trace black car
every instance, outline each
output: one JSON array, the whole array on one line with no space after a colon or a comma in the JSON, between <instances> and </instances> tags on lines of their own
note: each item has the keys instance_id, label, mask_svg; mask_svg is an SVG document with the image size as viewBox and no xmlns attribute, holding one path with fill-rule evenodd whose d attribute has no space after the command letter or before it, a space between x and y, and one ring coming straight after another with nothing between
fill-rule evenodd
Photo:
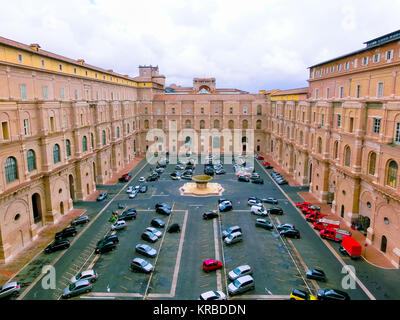
<instances>
[{"instance_id":1,"label":"black car","mask_svg":"<svg viewBox=\"0 0 400 320\"><path fill-rule=\"evenodd\" d=\"M49 253L60 250L68 248L70 246L70 242L68 240L62 239L57 239L54 241L49 245L45 248L45 253Z\"/></svg>"},{"instance_id":2,"label":"black car","mask_svg":"<svg viewBox=\"0 0 400 320\"><path fill-rule=\"evenodd\" d=\"M137 216L136 210L134 209L135 211L124 211L118 218L118 220L129 220L136 219L136 214Z\"/></svg>"},{"instance_id":3,"label":"black car","mask_svg":"<svg viewBox=\"0 0 400 320\"><path fill-rule=\"evenodd\" d=\"M317 293L317 299L320 300L351 300L349 295L345 292L335 289L319 289Z\"/></svg>"},{"instance_id":4,"label":"black car","mask_svg":"<svg viewBox=\"0 0 400 320\"><path fill-rule=\"evenodd\" d=\"M157 208L157 204L156 207L156 212L162 214L166 215L170 215L171 213L171 207L168 207L170 206L163 204L165 205L159 206Z\"/></svg>"},{"instance_id":5,"label":"black car","mask_svg":"<svg viewBox=\"0 0 400 320\"><path fill-rule=\"evenodd\" d=\"M139 192L142 193L146 193L148 189L147 186L142 186L141 188L140 186Z\"/></svg>"},{"instance_id":6,"label":"black car","mask_svg":"<svg viewBox=\"0 0 400 320\"><path fill-rule=\"evenodd\" d=\"M112 234L114 235L110 235L106 236L96 244L98 245L103 241L107 242L110 241L114 242L115 243L119 243L119 239L117 235L118 234Z\"/></svg>"},{"instance_id":7,"label":"black car","mask_svg":"<svg viewBox=\"0 0 400 320\"><path fill-rule=\"evenodd\" d=\"M111 251L116 248L116 244L112 241L102 240L97 246L95 250L95 253L103 253Z\"/></svg>"},{"instance_id":8,"label":"black car","mask_svg":"<svg viewBox=\"0 0 400 320\"><path fill-rule=\"evenodd\" d=\"M278 200L277 199L272 197L267 197L269 198L263 198L262 201L263 202L265 203L278 204Z\"/></svg>"},{"instance_id":9,"label":"black car","mask_svg":"<svg viewBox=\"0 0 400 320\"><path fill-rule=\"evenodd\" d=\"M316 280L326 282L326 276L323 270L317 269L311 269L313 270L309 270L306 272L306 276L307 278Z\"/></svg>"},{"instance_id":10,"label":"black car","mask_svg":"<svg viewBox=\"0 0 400 320\"><path fill-rule=\"evenodd\" d=\"M251 181L250 180L249 178L243 175L242 175L238 177L238 181L247 182Z\"/></svg>"},{"instance_id":11,"label":"black car","mask_svg":"<svg viewBox=\"0 0 400 320\"><path fill-rule=\"evenodd\" d=\"M298 230L294 229L282 229L284 230L280 231L280 235L287 237L294 238L295 238L299 239L300 237L300 232Z\"/></svg>"},{"instance_id":12,"label":"black car","mask_svg":"<svg viewBox=\"0 0 400 320\"><path fill-rule=\"evenodd\" d=\"M151 175L146 178L146 181L155 181L159 178L158 174L153 174Z\"/></svg>"},{"instance_id":13,"label":"black car","mask_svg":"<svg viewBox=\"0 0 400 320\"><path fill-rule=\"evenodd\" d=\"M157 218L153 218L155 219L152 219L151 224L151 226L155 227L164 228L165 226L165 222L160 219Z\"/></svg>"},{"instance_id":14,"label":"black car","mask_svg":"<svg viewBox=\"0 0 400 320\"><path fill-rule=\"evenodd\" d=\"M107 192L103 192L99 194L97 198L97 201L101 201L106 199L108 196Z\"/></svg>"},{"instance_id":15,"label":"black car","mask_svg":"<svg viewBox=\"0 0 400 320\"><path fill-rule=\"evenodd\" d=\"M213 167L206 167L204 170L204 174L206 175L213 176L215 172Z\"/></svg>"},{"instance_id":16,"label":"black car","mask_svg":"<svg viewBox=\"0 0 400 320\"><path fill-rule=\"evenodd\" d=\"M133 176L129 173L128 173L126 174L125 174L119 178L119 181L122 182L128 182L132 177Z\"/></svg>"},{"instance_id":17,"label":"black car","mask_svg":"<svg viewBox=\"0 0 400 320\"><path fill-rule=\"evenodd\" d=\"M257 219L256 220L255 226L258 227L260 227L268 230L272 230L274 228L273 224L269 221L265 219L259 218Z\"/></svg>"},{"instance_id":18,"label":"black car","mask_svg":"<svg viewBox=\"0 0 400 320\"><path fill-rule=\"evenodd\" d=\"M264 180L261 178L255 178L254 180L253 178L251 182L257 184L264 184Z\"/></svg>"},{"instance_id":19,"label":"black car","mask_svg":"<svg viewBox=\"0 0 400 320\"><path fill-rule=\"evenodd\" d=\"M206 211L208 212L204 212L203 215L203 219L208 220L206 219L210 219L217 218L218 217L218 213L215 211Z\"/></svg>"},{"instance_id":20,"label":"black car","mask_svg":"<svg viewBox=\"0 0 400 320\"><path fill-rule=\"evenodd\" d=\"M281 208L277 207L272 207L266 210L269 212L267 213L272 214L276 214L281 215L283 214L283 210Z\"/></svg>"},{"instance_id":21,"label":"black car","mask_svg":"<svg viewBox=\"0 0 400 320\"><path fill-rule=\"evenodd\" d=\"M156 171L156 172L160 174L161 174L166 170L164 168L160 167L154 170Z\"/></svg>"},{"instance_id":22,"label":"black car","mask_svg":"<svg viewBox=\"0 0 400 320\"><path fill-rule=\"evenodd\" d=\"M72 227L68 227L57 233L56 232L55 239L59 239L59 238L63 239L71 236L75 236L77 232L77 230L76 228L71 226Z\"/></svg>"},{"instance_id":23,"label":"black car","mask_svg":"<svg viewBox=\"0 0 400 320\"><path fill-rule=\"evenodd\" d=\"M287 224L281 224L277 225L277 230L280 231L288 229L295 229L295 226L291 224L285 223Z\"/></svg>"},{"instance_id":24,"label":"black car","mask_svg":"<svg viewBox=\"0 0 400 320\"><path fill-rule=\"evenodd\" d=\"M181 230L179 225L177 224L172 224L167 230L167 232L172 233L176 232L180 232Z\"/></svg>"}]
</instances>

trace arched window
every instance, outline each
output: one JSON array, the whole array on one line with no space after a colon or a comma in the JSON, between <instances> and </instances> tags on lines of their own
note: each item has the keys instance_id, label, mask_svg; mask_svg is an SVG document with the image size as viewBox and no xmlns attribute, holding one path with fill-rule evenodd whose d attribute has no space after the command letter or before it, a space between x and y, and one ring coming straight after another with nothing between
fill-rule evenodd
<instances>
[{"instance_id":1,"label":"arched window","mask_svg":"<svg viewBox=\"0 0 400 320\"><path fill-rule=\"evenodd\" d=\"M256 123L256 129L261 129L262 125L262 121L261 120L257 120Z\"/></svg>"},{"instance_id":2,"label":"arched window","mask_svg":"<svg viewBox=\"0 0 400 320\"><path fill-rule=\"evenodd\" d=\"M106 144L106 133L103 129L102 134L102 145L105 146Z\"/></svg>"},{"instance_id":3,"label":"arched window","mask_svg":"<svg viewBox=\"0 0 400 320\"><path fill-rule=\"evenodd\" d=\"M186 120L185 125L186 128L191 128L191 121L190 120Z\"/></svg>"},{"instance_id":4,"label":"arched window","mask_svg":"<svg viewBox=\"0 0 400 320\"><path fill-rule=\"evenodd\" d=\"M350 167L351 159L351 150L349 146L346 146L345 149L345 166Z\"/></svg>"},{"instance_id":5,"label":"arched window","mask_svg":"<svg viewBox=\"0 0 400 320\"><path fill-rule=\"evenodd\" d=\"M230 129L234 129L234 121L233 120L229 120L228 124L228 128Z\"/></svg>"},{"instance_id":6,"label":"arched window","mask_svg":"<svg viewBox=\"0 0 400 320\"><path fill-rule=\"evenodd\" d=\"M6 183L10 183L18 179L18 175L17 162L15 158L13 157L8 157L5 163L5 171Z\"/></svg>"},{"instance_id":7,"label":"arched window","mask_svg":"<svg viewBox=\"0 0 400 320\"><path fill-rule=\"evenodd\" d=\"M214 120L214 127L215 129L219 129L219 120Z\"/></svg>"},{"instance_id":8,"label":"arched window","mask_svg":"<svg viewBox=\"0 0 400 320\"><path fill-rule=\"evenodd\" d=\"M202 120L200 122L200 129L205 129L205 122L206 121Z\"/></svg>"},{"instance_id":9,"label":"arched window","mask_svg":"<svg viewBox=\"0 0 400 320\"><path fill-rule=\"evenodd\" d=\"M318 153L321 154L322 152L322 138L320 137L318 137Z\"/></svg>"},{"instance_id":10,"label":"arched window","mask_svg":"<svg viewBox=\"0 0 400 320\"><path fill-rule=\"evenodd\" d=\"M34 170L36 170L36 161L35 154L34 150L31 149L27 151L27 157L28 171L30 172Z\"/></svg>"},{"instance_id":11,"label":"arched window","mask_svg":"<svg viewBox=\"0 0 400 320\"><path fill-rule=\"evenodd\" d=\"M71 156L71 147L70 140L67 139L66 142L66 153L67 157Z\"/></svg>"},{"instance_id":12,"label":"arched window","mask_svg":"<svg viewBox=\"0 0 400 320\"><path fill-rule=\"evenodd\" d=\"M388 163L387 172L386 185L387 185L391 187L396 188L397 186L398 165L396 161L392 160Z\"/></svg>"},{"instance_id":13,"label":"arched window","mask_svg":"<svg viewBox=\"0 0 400 320\"><path fill-rule=\"evenodd\" d=\"M368 170L368 174L373 175L375 175L376 161L376 154L375 152L371 152L369 157Z\"/></svg>"},{"instance_id":14,"label":"arched window","mask_svg":"<svg viewBox=\"0 0 400 320\"><path fill-rule=\"evenodd\" d=\"M242 129L247 129L248 127L248 121L247 120L243 120L242 125Z\"/></svg>"},{"instance_id":15,"label":"arched window","mask_svg":"<svg viewBox=\"0 0 400 320\"><path fill-rule=\"evenodd\" d=\"M86 136L83 136L82 140L82 144L83 152L86 152L87 150L87 140Z\"/></svg>"},{"instance_id":16,"label":"arched window","mask_svg":"<svg viewBox=\"0 0 400 320\"><path fill-rule=\"evenodd\" d=\"M60 163L60 148L58 144L55 144L53 148L53 156L54 164L58 163L59 161Z\"/></svg>"}]
</instances>

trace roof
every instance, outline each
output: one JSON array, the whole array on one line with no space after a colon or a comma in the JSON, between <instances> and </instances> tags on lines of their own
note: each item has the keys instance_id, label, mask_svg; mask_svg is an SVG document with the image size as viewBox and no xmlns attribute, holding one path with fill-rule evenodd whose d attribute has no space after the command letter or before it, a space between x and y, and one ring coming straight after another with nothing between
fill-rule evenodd
<instances>
[{"instance_id":1,"label":"roof","mask_svg":"<svg viewBox=\"0 0 400 320\"><path fill-rule=\"evenodd\" d=\"M308 87L304 87L302 88L298 88L285 90L281 90L271 94L272 96L285 95L300 94L305 93L306 95L309 91L309 89Z\"/></svg>"}]
</instances>

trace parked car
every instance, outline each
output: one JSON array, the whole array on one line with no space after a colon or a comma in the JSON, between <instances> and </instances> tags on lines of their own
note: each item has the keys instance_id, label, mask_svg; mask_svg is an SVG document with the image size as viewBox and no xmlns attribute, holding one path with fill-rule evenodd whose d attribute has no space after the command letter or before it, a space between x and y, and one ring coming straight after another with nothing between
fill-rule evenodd
<instances>
[{"instance_id":1,"label":"parked car","mask_svg":"<svg viewBox=\"0 0 400 320\"><path fill-rule=\"evenodd\" d=\"M75 283L81 280L86 280L90 282L91 283L93 283L97 281L98 275L96 271L92 269L90 269L81 272L74 276L70 279L71 283Z\"/></svg>"},{"instance_id":2,"label":"parked car","mask_svg":"<svg viewBox=\"0 0 400 320\"><path fill-rule=\"evenodd\" d=\"M139 180L139 182L145 182L146 180L146 178L144 177L140 177Z\"/></svg>"},{"instance_id":3,"label":"parked car","mask_svg":"<svg viewBox=\"0 0 400 320\"><path fill-rule=\"evenodd\" d=\"M263 164L264 168L268 169L272 169L274 167L268 162L263 162Z\"/></svg>"},{"instance_id":4,"label":"parked car","mask_svg":"<svg viewBox=\"0 0 400 320\"><path fill-rule=\"evenodd\" d=\"M174 180L180 180L182 176L183 175L179 172L174 172L170 174L170 177Z\"/></svg>"},{"instance_id":5,"label":"parked car","mask_svg":"<svg viewBox=\"0 0 400 320\"><path fill-rule=\"evenodd\" d=\"M218 217L218 213L215 211L207 211L203 213L203 219L208 220L206 219L210 219L217 218Z\"/></svg>"},{"instance_id":6,"label":"parked car","mask_svg":"<svg viewBox=\"0 0 400 320\"><path fill-rule=\"evenodd\" d=\"M312 270L307 270L306 275L307 278L312 279L319 281L327 282L326 281L326 276L323 270L319 269L310 269Z\"/></svg>"},{"instance_id":7,"label":"parked car","mask_svg":"<svg viewBox=\"0 0 400 320\"><path fill-rule=\"evenodd\" d=\"M151 175L146 178L146 181L155 181L159 178L158 174L153 174Z\"/></svg>"},{"instance_id":8,"label":"parked car","mask_svg":"<svg viewBox=\"0 0 400 320\"><path fill-rule=\"evenodd\" d=\"M244 175L240 175L238 178L238 181L244 182L248 182L251 180L249 178Z\"/></svg>"},{"instance_id":9,"label":"parked car","mask_svg":"<svg viewBox=\"0 0 400 320\"><path fill-rule=\"evenodd\" d=\"M276 214L281 215L283 214L283 210L281 208L277 207L272 207L268 209L267 208L267 212L270 214Z\"/></svg>"},{"instance_id":10,"label":"parked car","mask_svg":"<svg viewBox=\"0 0 400 320\"><path fill-rule=\"evenodd\" d=\"M67 238L71 236L75 236L77 232L77 229L75 227L71 226L70 226L55 234L55 239L61 238L63 239Z\"/></svg>"},{"instance_id":11,"label":"parked car","mask_svg":"<svg viewBox=\"0 0 400 320\"><path fill-rule=\"evenodd\" d=\"M218 269L221 268L222 268L222 262L218 260L210 259L203 261L203 266L202 266L204 271L207 272L213 271Z\"/></svg>"},{"instance_id":12,"label":"parked car","mask_svg":"<svg viewBox=\"0 0 400 320\"><path fill-rule=\"evenodd\" d=\"M349 295L346 292L335 289L319 289L317 293L317 299L320 300L351 300Z\"/></svg>"},{"instance_id":13,"label":"parked car","mask_svg":"<svg viewBox=\"0 0 400 320\"><path fill-rule=\"evenodd\" d=\"M260 155L258 155L257 160L264 160L264 157Z\"/></svg>"},{"instance_id":14,"label":"parked car","mask_svg":"<svg viewBox=\"0 0 400 320\"><path fill-rule=\"evenodd\" d=\"M224 239L230 234L237 232L242 232L241 227L236 225L237 226L232 226L228 228L227 229L222 231L222 239Z\"/></svg>"},{"instance_id":15,"label":"parked car","mask_svg":"<svg viewBox=\"0 0 400 320\"><path fill-rule=\"evenodd\" d=\"M171 207L167 205L162 205L164 206L159 206L157 207L156 205L156 212L162 214L166 215L170 215L171 213Z\"/></svg>"},{"instance_id":16,"label":"parked car","mask_svg":"<svg viewBox=\"0 0 400 320\"><path fill-rule=\"evenodd\" d=\"M137 244L135 248L136 252L145 256L150 257L155 257L157 254L157 250L146 244Z\"/></svg>"},{"instance_id":17,"label":"parked car","mask_svg":"<svg viewBox=\"0 0 400 320\"><path fill-rule=\"evenodd\" d=\"M137 191L135 190L129 194L129 198L132 199L136 197L137 193Z\"/></svg>"},{"instance_id":18,"label":"parked car","mask_svg":"<svg viewBox=\"0 0 400 320\"><path fill-rule=\"evenodd\" d=\"M251 213L255 215L263 216L267 216L268 214L267 210L266 210L261 206L257 205L253 205L251 208Z\"/></svg>"},{"instance_id":19,"label":"parked car","mask_svg":"<svg viewBox=\"0 0 400 320\"><path fill-rule=\"evenodd\" d=\"M108 197L108 193L107 192L103 192L99 194L97 198L97 201L101 201L106 199Z\"/></svg>"},{"instance_id":20,"label":"parked car","mask_svg":"<svg viewBox=\"0 0 400 320\"><path fill-rule=\"evenodd\" d=\"M116 245L114 241L110 240L102 240L101 242L97 244L97 246L95 250L95 253L103 253L111 251L115 249L116 247Z\"/></svg>"},{"instance_id":21,"label":"parked car","mask_svg":"<svg viewBox=\"0 0 400 320\"><path fill-rule=\"evenodd\" d=\"M248 205L252 205L251 206L253 205L262 206L262 201L259 199L255 197L249 197L248 200Z\"/></svg>"},{"instance_id":22,"label":"parked car","mask_svg":"<svg viewBox=\"0 0 400 320\"><path fill-rule=\"evenodd\" d=\"M300 237L300 232L298 230L294 229L285 229L281 231L280 230L280 235L287 237L299 239Z\"/></svg>"},{"instance_id":23,"label":"parked car","mask_svg":"<svg viewBox=\"0 0 400 320\"><path fill-rule=\"evenodd\" d=\"M257 179L253 179L251 182L255 184L264 184L264 180L260 178L255 178Z\"/></svg>"},{"instance_id":24,"label":"parked car","mask_svg":"<svg viewBox=\"0 0 400 320\"><path fill-rule=\"evenodd\" d=\"M289 183L284 179L280 179L276 181L278 185L286 185Z\"/></svg>"},{"instance_id":25,"label":"parked car","mask_svg":"<svg viewBox=\"0 0 400 320\"><path fill-rule=\"evenodd\" d=\"M152 218L151 225L155 227L164 228L165 226L165 222L160 219L156 218L154 218L153 220Z\"/></svg>"},{"instance_id":26,"label":"parked car","mask_svg":"<svg viewBox=\"0 0 400 320\"><path fill-rule=\"evenodd\" d=\"M255 172L251 173L251 174L249 178L251 179L255 179L260 178L260 175L258 173Z\"/></svg>"},{"instance_id":27,"label":"parked car","mask_svg":"<svg viewBox=\"0 0 400 320\"><path fill-rule=\"evenodd\" d=\"M188 174L183 174L181 177L181 179L188 180L192 180L192 175Z\"/></svg>"},{"instance_id":28,"label":"parked car","mask_svg":"<svg viewBox=\"0 0 400 320\"><path fill-rule=\"evenodd\" d=\"M148 189L148 187L146 186L142 186L141 188L140 186L139 192L142 193L146 193Z\"/></svg>"},{"instance_id":29,"label":"parked car","mask_svg":"<svg viewBox=\"0 0 400 320\"><path fill-rule=\"evenodd\" d=\"M296 289L294 289L290 294L290 300L317 300L317 298L315 296L308 293L302 290Z\"/></svg>"},{"instance_id":30,"label":"parked car","mask_svg":"<svg viewBox=\"0 0 400 320\"><path fill-rule=\"evenodd\" d=\"M67 287L63 290L62 297L62 298L67 299L71 297L76 296L83 293L87 293L91 291L93 286L88 280L81 280L74 283L72 283Z\"/></svg>"},{"instance_id":31,"label":"parked car","mask_svg":"<svg viewBox=\"0 0 400 320\"><path fill-rule=\"evenodd\" d=\"M142 233L141 238L146 241L154 243L155 242L158 240L158 237L154 234L148 231L144 231L146 232Z\"/></svg>"},{"instance_id":32,"label":"parked car","mask_svg":"<svg viewBox=\"0 0 400 320\"><path fill-rule=\"evenodd\" d=\"M119 239L117 235L118 234L111 234L104 237L104 238L98 241L97 245L98 247L101 243L108 242L119 243Z\"/></svg>"},{"instance_id":33,"label":"parked car","mask_svg":"<svg viewBox=\"0 0 400 320\"><path fill-rule=\"evenodd\" d=\"M57 251L68 248L70 246L70 242L68 240L64 239L55 239L54 241L45 248L45 253L49 253Z\"/></svg>"},{"instance_id":34,"label":"parked car","mask_svg":"<svg viewBox=\"0 0 400 320\"><path fill-rule=\"evenodd\" d=\"M118 221L111 225L111 230L121 230L126 228L127 226L126 222L124 221L126 220L118 220Z\"/></svg>"},{"instance_id":35,"label":"parked car","mask_svg":"<svg viewBox=\"0 0 400 320\"><path fill-rule=\"evenodd\" d=\"M71 225L74 226L82 224L84 224L90 221L90 218L86 215L81 215L81 216L75 219L71 222Z\"/></svg>"},{"instance_id":36,"label":"parked car","mask_svg":"<svg viewBox=\"0 0 400 320\"><path fill-rule=\"evenodd\" d=\"M134 187L132 186L128 186L126 190L126 193L132 193L134 189Z\"/></svg>"},{"instance_id":37,"label":"parked car","mask_svg":"<svg viewBox=\"0 0 400 320\"><path fill-rule=\"evenodd\" d=\"M199 300L226 300L227 298L225 294L221 291L209 291L202 293L199 298Z\"/></svg>"},{"instance_id":38,"label":"parked car","mask_svg":"<svg viewBox=\"0 0 400 320\"><path fill-rule=\"evenodd\" d=\"M168 228L167 232L172 233L176 232L180 232L181 230L179 224L173 224Z\"/></svg>"},{"instance_id":39,"label":"parked car","mask_svg":"<svg viewBox=\"0 0 400 320\"><path fill-rule=\"evenodd\" d=\"M177 164L175 168L177 170L184 170L184 166L180 164Z\"/></svg>"},{"instance_id":40,"label":"parked car","mask_svg":"<svg viewBox=\"0 0 400 320\"><path fill-rule=\"evenodd\" d=\"M253 273L253 269L248 265L241 265L232 270L228 272L228 277L230 281L233 281L242 276L248 275L252 275Z\"/></svg>"},{"instance_id":41,"label":"parked car","mask_svg":"<svg viewBox=\"0 0 400 320\"><path fill-rule=\"evenodd\" d=\"M231 202L229 201L224 201L219 204L219 211L221 212L225 212L233 210L233 207Z\"/></svg>"},{"instance_id":42,"label":"parked car","mask_svg":"<svg viewBox=\"0 0 400 320\"><path fill-rule=\"evenodd\" d=\"M222 167L221 169L217 169L215 170L215 174L219 175L227 173L226 172Z\"/></svg>"},{"instance_id":43,"label":"parked car","mask_svg":"<svg viewBox=\"0 0 400 320\"><path fill-rule=\"evenodd\" d=\"M204 174L206 175L213 176L215 172L214 168L210 166L211 167L206 167L204 170Z\"/></svg>"},{"instance_id":44,"label":"parked car","mask_svg":"<svg viewBox=\"0 0 400 320\"><path fill-rule=\"evenodd\" d=\"M132 177L133 176L129 173L122 175L119 179L120 182L128 182Z\"/></svg>"},{"instance_id":45,"label":"parked car","mask_svg":"<svg viewBox=\"0 0 400 320\"><path fill-rule=\"evenodd\" d=\"M118 218L118 220L129 220L136 219L137 214L136 209L132 209L134 208L124 211Z\"/></svg>"},{"instance_id":46,"label":"parked car","mask_svg":"<svg viewBox=\"0 0 400 320\"><path fill-rule=\"evenodd\" d=\"M150 273L153 269L153 265L151 264L147 261L143 259L139 258L134 258L131 262L130 267L132 271L137 271L146 273Z\"/></svg>"},{"instance_id":47,"label":"parked car","mask_svg":"<svg viewBox=\"0 0 400 320\"><path fill-rule=\"evenodd\" d=\"M281 224L277 225L277 230L280 231L288 229L295 229L295 226L292 224L284 223L286 224Z\"/></svg>"},{"instance_id":48,"label":"parked car","mask_svg":"<svg viewBox=\"0 0 400 320\"><path fill-rule=\"evenodd\" d=\"M263 197L262 202L267 203L274 204L278 204L278 200L276 198L272 197L267 197L269 198L264 198Z\"/></svg>"},{"instance_id":49,"label":"parked car","mask_svg":"<svg viewBox=\"0 0 400 320\"><path fill-rule=\"evenodd\" d=\"M249 275L245 275L245 276L238 277L238 278L228 285L228 292L231 296L245 292L249 290L253 290L255 287L255 283L253 277Z\"/></svg>"},{"instance_id":50,"label":"parked car","mask_svg":"<svg viewBox=\"0 0 400 320\"><path fill-rule=\"evenodd\" d=\"M146 228L146 231L148 231L154 234L159 238L162 236L162 232L157 229L153 227L150 227Z\"/></svg>"},{"instance_id":51,"label":"parked car","mask_svg":"<svg viewBox=\"0 0 400 320\"><path fill-rule=\"evenodd\" d=\"M9 282L4 284L0 289L0 299L7 298L5 297L15 296L19 294L20 290L21 287L19 283L15 281L11 282Z\"/></svg>"},{"instance_id":52,"label":"parked car","mask_svg":"<svg viewBox=\"0 0 400 320\"><path fill-rule=\"evenodd\" d=\"M233 233L232 233L227 236L226 236L224 240L225 244L230 245L239 242L243 240L242 233L240 232L235 232Z\"/></svg>"},{"instance_id":53,"label":"parked car","mask_svg":"<svg viewBox=\"0 0 400 320\"><path fill-rule=\"evenodd\" d=\"M256 220L256 224L255 222L256 227L260 227L268 230L272 230L274 228L273 224L269 221L265 219L259 218L257 219Z\"/></svg>"}]
</instances>

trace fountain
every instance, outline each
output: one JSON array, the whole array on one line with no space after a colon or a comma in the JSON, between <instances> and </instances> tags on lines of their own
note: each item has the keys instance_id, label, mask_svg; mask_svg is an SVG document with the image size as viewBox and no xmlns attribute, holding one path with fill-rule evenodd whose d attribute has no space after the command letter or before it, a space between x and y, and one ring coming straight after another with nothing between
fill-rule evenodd
<instances>
[{"instance_id":1,"label":"fountain","mask_svg":"<svg viewBox=\"0 0 400 320\"><path fill-rule=\"evenodd\" d=\"M192 179L196 183L185 183L180 189L181 195L196 196L220 196L224 190L220 184L216 183L209 183L213 178L207 175L197 175L192 177Z\"/></svg>"}]
</instances>

